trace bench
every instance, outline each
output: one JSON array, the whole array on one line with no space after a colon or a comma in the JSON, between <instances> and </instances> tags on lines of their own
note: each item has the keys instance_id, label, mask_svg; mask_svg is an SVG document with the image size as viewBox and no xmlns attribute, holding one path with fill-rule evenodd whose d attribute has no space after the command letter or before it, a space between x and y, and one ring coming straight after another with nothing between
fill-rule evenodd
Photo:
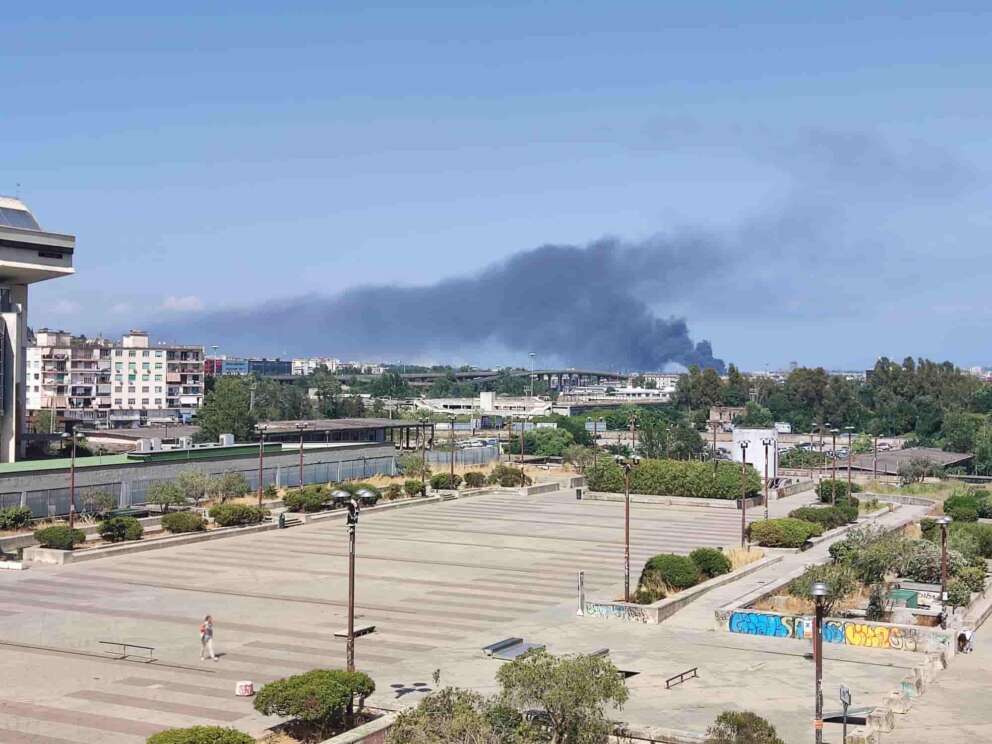
<instances>
[{"instance_id":1,"label":"bench","mask_svg":"<svg viewBox=\"0 0 992 744\"><path fill-rule=\"evenodd\" d=\"M153 655L154 647L140 645L122 642L104 641L99 641L100 644L117 647L119 647L119 650L105 650L106 653L114 655L115 659L122 660L134 659L145 663L150 663L156 661ZM129 653L129 649L139 649L147 653L137 654Z\"/></svg>"},{"instance_id":2,"label":"bench","mask_svg":"<svg viewBox=\"0 0 992 744\"><path fill-rule=\"evenodd\" d=\"M667 679L665 683L666 689L671 689L671 687L682 683L687 679L698 678L697 666L690 669Z\"/></svg>"}]
</instances>

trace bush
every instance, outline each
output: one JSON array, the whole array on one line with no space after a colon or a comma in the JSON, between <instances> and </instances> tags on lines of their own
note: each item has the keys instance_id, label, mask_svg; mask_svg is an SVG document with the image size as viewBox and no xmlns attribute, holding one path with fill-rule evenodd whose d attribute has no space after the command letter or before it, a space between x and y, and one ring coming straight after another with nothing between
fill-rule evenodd
<instances>
[{"instance_id":1,"label":"bush","mask_svg":"<svg viewBox=\"0 0 992 744\"><path fill-rule=\"evenodd\" d=\"M431 476L430 483L433 490L451 490L456 489L460 486L462 479L460 475L447 473L439 473Z\"/></svg>"},{"instance_id":2,"label":"bush","mask_svg":"<svg viewBox=\"0 0 992 744\"><path fill-rule=\"evenodd\" d=\"M323 486L308 486L286 493L283 498L283 503L289 512L316 512L325 510L330 497L329 493Z\"/></svg>"},{"instance_id":3,"label":"bush","mask_svg":"<svg viewBox=\"0 0 992 744\"><path fill-rule=\"evenodd\" d=\"M107 519L100 523L98 527L99 534L104 541L114 543L119 542L140 540L143 535L143 527L136 517L121 516Z\"/></svg>"},{"instance_id":4,"label":"bush","mask_svg":"<svg viewBox=\"0 0 992 744\"><path fill-rule=\"evenodd\" d=\"M208 513L220 527L237 526L261 523L268 514L268 510L255 506L237 503L223 503L212 506Z\"/></svg>"},{"instance_id":5,"label":"bush","mask_svg":"<svg viewBox=\"0 0 992 744\"><path fill-rule=\"evenodd\" d=\"M421 495L424 491L424 484L422 480L409 479L404 482L403 487L406 494L411 497Z\"/></svg>"},{"instance_id":6,"label":"bush","mask_svg":"<svg viewBox=\"0 0 992 744\"><path fill-rule=\"evenodd\" d=\"M246 495L251 491L247 479L242 473L228 472L208 479L205 493L212 498L224 501L230 498L238 498Z\"/></svg>"},{"instance_id":7,"label":"bush","mask_svg":"<svg viewBox=\"0 0 992 744\"><path fill-rule=\"evenodd\" d=\"M730 572L732 568L732 563L721 551L711 548L698 548L690 553L689 558L696 566L704 577L710 578L725 574Z\"/></svg>"},{"instance_id":8,"label":"bush","mask_svg":"<svg viewBox=\"0 0 992 744\"><path fill-rule=\"evenodd\" d=\"M832 495L835 491L837 501L845 499L849 496L847 488L847 481L839 479L835 480L829 479L825 479L820 481L816 488L817 495L822 503L830 503L832 499ZM860 485L852 481L851 486L851 494L860 492L863 490Z\"/></svg>"},{"instance_id":9,"label":"bush","mask_svg":"<svg viewBox=\"0 0 992 744\"><path fill-rule=\"evenodd\" d=\"M467 488L479 488L485 485L486 477L484 473L476 471L471 471L464 474L464 482Z\"/></svg>"},{"instance_id":10,"label":"bush","mask_svg":"<svg viewBox=\"0 0 992 744\"><path fill-rule=\"evenodd\" d=\"M644 459L630 470L630 493L653 494L681 497L710 498L731 500L740 499L742 491L741 467L735 463L718 462L716 475L712 464L695 461ZM601 460L590 467L585 473L592 491L622 492L624 488L624 477L623 468L612 460ZM757 473L752 467L748 467L746 474L746 491L750 497L760 492L761 481Z\"/></svg>"},{"instance_id":11,"label":"bush","mask_svg":"<svg viewBox=\"0 0 992 744\"><path fill-rule=\"evenodd\" d=\"M337 670L314 670L305 673L274 681L261 688L254 700L254 709L262 714L296 718L313 729L314 733L323 738L342 727L348 707L358 697L358 711L364 704L364 700L375 691L374 682L365 673Z\"/></svg>"},{"instance_id":12,"label":"bush","mask_svg":"<svg viewBox=\"0 0 992 744\"><path fill-rule=\"evenodd\" d=\"M118 499L111 493L105 491L89 492L81 497L81 511L86 514L99 518L103 518L112 512L118 505Z\"/></svg>"},{"instance_id":13,"label":"bush","mask_svg":"<svg viewBox=\"0 0 992 744\"><path fill-rule=\"evenodd\" d=\"M506 464L498 463L485 481L490 484L509 488L526 486L531 484L532 480L522 469L513 467Z\"/></svg>"},{"instance_id":14,"label":"bush","mask_svg":"<svg viewBox=\"0 0 992 744\"><path fill-rule=\"evenodd\" d=\"M952 523L949 527L949 539L958 534L966 534L972 536L976 542L978 555L984 558L992 558L992 525L979 523ZM927 538L939 543L940 537L939 529L934 529L930 535L923 533Z\"/></svg>"},{"instance_id":15,"label":"bush","mask_svg":"<svg viewBox=\"0 0 992 744\"><path fill-rule=\"evenodd\" d=\"M32 516L31 508L17 506L0 509L0 530L16 530L25 527L30 523Z\"/></svg>"},{"instance_id":16,"label":"bush","mask_svg":"<svg viewBox=\"0 0 992 744\"><path fill-rule=\"evenodd\" d=\"M164 513L168 512L170 506L178 505L182 505L186 503L186 497L179 485L174 482L167 481L165 482L153 483L147 490L145 500L146 504L161 506Z\"/></svg>"},{"instance_id":17,"label":"bush","mask_svg":"<svg viewBox=\"0 0 992 744\"><path fill-rule=\"evenodd\" d=\"M813 583L821 582L827 585L827 593L824 599L824 611L826 615L830 615L836 603L853 594L859 588L859 582L855 574L848 566L841 564L822 564L808 567L802 575L791 581L788 585L787 590L790 595L796 598L810 600Z\"/></svg>"},{"instance_id":18,"label":"bush","mask_svg":"<svg viewBox=\"0 0 992 744\"><path fill-rule=\"evenodd\" d=\"M649 559L644 565L638 584L638 591L659 599L664 597L669 589L680 590L689 588L699 583L702 577L699 567L689 557L672 554L659 554Z\"/></svg>"},{"instance_id":19,"label":"bush","mask_svg":"<svg viewBox=\"0 0 992 744\"><path fill-rule=\"evenodd\" d=\"M944 501L943 510L946 515L951 517L956 522L976 522L979 517L979 509L984 504L984 499L980 499L971 493L967 492L953 495Z\"/></svg>"},{"instance_id":20,"label":"bush","mask_svg":"<svg viewBox=\"0 0 992 744\"><path fill-rule=\"evenodd\" d=\"M827 506L823 507L801 507L790 512L789 517L821 525L825 531L840 527L851 521L849 511L839 507Z\"/></svg>"},{"instance_id":21,"label":"bush","mask_svg":"<svg viewBox=\"0 0 992 744\"><path fill-rule=\"evenodd\" d=\"M161 520L162 527L167 531L174 534L206 531L206 522L201 516L192 512L174 512L163 516Z\"/></svg>"},{"instance_id":22,"label":"bush","mask_svg":"<svg viewBox=\"0 0 992 744\"><path fill-rule=\"evenodd\" d=\"M278 498L278 491L277 487L273 484L268 484L263 490L263 494L265 498L272 500Z\"/></svg>"},{"instance_id":23,"label":"bush","mask_svg":"<svg viewBox=\"0 0 992 744\"><path fill-rule=\"evenodd\" d=\"M750 540L762 546L793 548L801 547L808 539L821 535L823 531L822 526L799 519L791 518L779 518L754 522L749 526Z\"/></svg>"},{"instance_id":24,"label":"bush","mask_svg":"<svg viewBox=\"0 0 992 744\"><path fill-rule=\"evenodd\" d=\"M763 718L749 711L725 711L718 716L714 724L707 729L705 744L786 744L777 735L775 728Z\"/></svg>"},{"instance_id":25,"label":"bush","mask_svg":"<svg viewBox=\"0 0 992 744\"><path fill-rule=\"evenodd\" d=\"M924 583L939 583L941 574L941 548L930 541L924 540L913 540L908 542L906 554L899 572L901 576L912 581ZM961 555L955 551L948 550L948 571L951 576L956 576L967 564Z\"/></svg>"},{"instance_id":26,"label":"bush","mask_svg":"<svg viewBox=\"0 0 992 744\"><path fill-rule=\"evenodd\" d=\"M64 550L73 550L75 545L85 543L86 534L81 529L71 529L65 525L55 525L34 531L34 537L43 548L48 548Z\"/></svg>"},{"instance_id":27,"label":"bush","mask_svg":"<svg viewBox=\"0 0 992 744\"><path fill-rule=\"evenodd\" d=\"M969 590L973 592L979 592L983 591L985 587L986 575L985 569L973 566L961 568L956 578L968 586Z\"/></svg>"},{"instance_id":28,"label":"bush","mask_svg":"<svg viewBox=\"0 0 992 744\"><path fill-rule=\"evenodd\" d=\"M965 607L970 604L972 591L968 583L959 578L953 578L948 581L947 588L948 599L947 603L954 607Z\"/></svg>"},{"instance_id":29,"label":"bush","mask_svg":"<svg viewBox=\"0 0 992 744\"><path fill-rule=\"evenodd\" d=\"M195 726L188 728L178 728L170 729L154 734L146 740L146 744L255 744L255 738L247 734L231 728L225 728L213 726Z\"/></svg>"},{"instance_id":30,"label":"bush","mask_svg":"<svg viewBox=\"0 0 992 744\"><path fill-rule=\"evenodd\" d=\"M386 500L390 501L398 499L403 496L403 487L396 483L390 483L386 488L383 495Z\"/></svg>"}]
</instances>

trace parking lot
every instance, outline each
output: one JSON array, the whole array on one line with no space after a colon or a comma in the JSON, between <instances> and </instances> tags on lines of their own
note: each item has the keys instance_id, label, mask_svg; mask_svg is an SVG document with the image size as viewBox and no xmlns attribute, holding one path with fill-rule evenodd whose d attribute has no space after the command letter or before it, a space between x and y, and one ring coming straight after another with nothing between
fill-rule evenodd
<instances>
[{"instance_id":1,"label":"parking lot","mask_svg":"<svg viewBox=\"0 0 992 744\"><path fill-rule=\"evenodd\" d=\"M0 742L139 742L161 728L203 723L234 726L257 734L273 722L254 714L250 701L232 694L239 679L259 683L317 667L344 667L344 641L333 636L346 625L347 533L342 520L329 520L287 530L253 534L56 568L0 573ZM556 652L588 652L608 645L619 666L636 670L625 719L690 726L711 720L711 707L732 704L745 679L771 699L789 701L781 716L804 715L805 700L795 695L789 669L805 678L804 650L783 643L771 655L761 650L763 639L727 637L708 628L645 626L576 617L576 573L584 569L590 598L614 598L623 590L623 503L579 501L563 495L520 496L495 494L361 515L357 577L357 624L376 624L377 633L357 640L357 665L377 681L373 704L396 709L433 687L432 674L438 669L442 682L491 691L497 662L482 656L481 647L512 635L543 643ZM645 558L659 552L687 553L695 547L737 544L740 513L732 509L671 508L636 504L632 524L632 570L634 583ZM118 641L154 647L154 663L114 660L99 641ZM206 613L214 615L219 662L199 662L198 623ZM697 664L702 678L661 699L663 678ZM864 669L865 685L888 680Z\"/></svg>"}]
</instances>

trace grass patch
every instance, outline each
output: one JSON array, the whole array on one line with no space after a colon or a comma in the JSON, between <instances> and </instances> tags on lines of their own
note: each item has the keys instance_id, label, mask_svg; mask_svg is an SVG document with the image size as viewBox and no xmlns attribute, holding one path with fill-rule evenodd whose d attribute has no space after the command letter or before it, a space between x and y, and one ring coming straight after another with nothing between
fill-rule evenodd
<instances>
[{"instance_id":1,"label":"grass patch","mask_svg":"<svg viewBox=\"0 0 992 744\"><path fill-rule=\"evenodd\" d=\"M759 560L765 557L765 552L759 548L753 547L750 550L742 548L735 548L725 551L727 558L731 561L732 571L735 571Z\"/></svg>"}]
</instances>

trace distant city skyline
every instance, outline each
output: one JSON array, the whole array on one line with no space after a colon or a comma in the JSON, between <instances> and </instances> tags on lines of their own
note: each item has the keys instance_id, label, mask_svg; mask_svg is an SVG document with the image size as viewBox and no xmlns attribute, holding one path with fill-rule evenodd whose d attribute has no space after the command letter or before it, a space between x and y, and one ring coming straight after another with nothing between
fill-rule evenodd
<instances>
[{"instance_id":1,"label":"distant city skyline","mask_svg":"<svg viewBox=\"0 0 992 744\"><path fill-rule=\"evenodd\" d=\"M642 304L661 323L684 317L689 342L710 341L714 356L751 370L801 365L863 370L881 356L947 359L965 368L992 362L982 340L990 321L985 263L992 150L986 131L992 108L987 47L991 11L978 3L951 11L933 3L761 6L738 2L712 7L633 2L576 5L555 0L545 3L462 4L455 7L245 2L227 13L180 1L156 12L114 1L94 8L59 3L8 9L2 50L8 106L0 123L5 143L0 193L20 194L45 229L76 234L75 277L36 288L28 323L113 337L135 326L241 355L290 356L324 347L350 318L313 312L306 327L267 320L267 311L369 285L408 292L455 277L466 278L543 245L589 247L606 236L626 245L693 243L705 248L620 279L619 296ZM429 326L417 360L527 365L530 340L475 332L441 338ZM341 355L367 359L388 353L391 337L364 331ZM496 303L484 295L450 315L491 313ZM570 282L563 266L540 280Z\"/></svg>"}]
</instances>

